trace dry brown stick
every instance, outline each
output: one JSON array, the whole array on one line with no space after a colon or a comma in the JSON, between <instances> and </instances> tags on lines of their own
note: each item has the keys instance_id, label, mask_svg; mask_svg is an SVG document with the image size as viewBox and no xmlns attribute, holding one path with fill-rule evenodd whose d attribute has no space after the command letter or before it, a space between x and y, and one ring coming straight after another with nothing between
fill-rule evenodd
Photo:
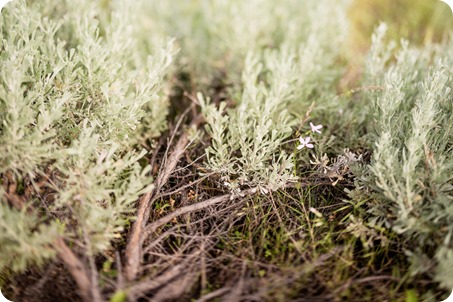
<instances>
[{"instance_id":1,"label":"dry brown stick","mask_svg":"<svg viewBox=\"0 0 453 302\"><path fill-rule=\"evenodd\" d=\"M129 241L127 245L125 254L126 258L124 271L127 281L134 281L138 273L141 259L143 238L142 234L149 218L151 206L161 188L168 180L170 176L183 154L189 142L189 138L187 133L183 133L176 145L172 153L166 161L165 167L160 172L153 190L143 196L140 200L138 207L137 218L132 227ZM201 120L201 116L197 116L192 124L198 126Z\"/></svg>"},{"instance_id":2,"label":"dry brown stick","mask_svg":"<svg viewBox=\"0 0 453 302\"><path fill-rule=\"evenodd\" d=\"M91 293L92 289L92 286L88 272L84 265L77 257L73 252L66 244L62 238L58 238L53 244L57 251L59 257L63 262L71 274L73 278L76 282L79 290L80 295L84 301L93 301L94 298ZM98 293L98 294L100 298L100 293Z\"/></svg>"},{"instance_id":3,"label":"dry brown stick","mask_svg":"<svg viewBox=\"0 0 453 302\"><path fill-rule=\"evenodd\" d=\"M225 295L223 299L222 298L222 302L231 302L242 301L241 297L244 286L244 280L246 269L246 263L244 260L242 264L242 269L241 276L230 292L229 295Z\"/></svg>"},{"instance_id":4,"label":"dry brown stick","mask_svg":"<svg viewBox=\"0 0 453 302\"><path fill-rule=\"evenodd\" d=\"M200 248L185 257L182 261L163 273L163 274L153 279L144 280L128 289L128 299L131 301L135 301L148 292L159 289L152 298L151 301L163 301L174 296L173 302L186 288L192 286L196 279L193 272L193 268L198 265L198 258L203 251ZM180 256L185 252L182 250ZM176 260L180 262L180 259Z\"/></svg>"},{"instance_id":5,"label":"dry brown stick","mask_svg":"<svg viewBox=\"0 0 453 302\"><path fill-rule=\"evenodd\" d=\"M154 240L148 244L143 250L143 253L146 254L152 250L154 248L162 241L167 237L171 236L176 234L175 229L179 229L181 227L177 226L173 226L173 227L159 235L158 237L152 239Z\"/></svg>"},{"instance_id":6,"label":"dry brown stick","mask_svg":"<svg viewBox=\"0 0 453 302\"><path fill-rule=\"evenodd\" d=\"M171 269L166 270L163 274L155 278L141 281L137 284L130 287L125 291L127 291L128 299L131 301L136 301L139 297L148 292L163 287L167 288L167 285L171 285L173 280L177 280L184 275L188 275L191 268L197 263L199 256L203 251L199 249L193 252L184 259L184 261L174 265ZM185 252L182 250L180 256ZM189 279L195 279L194 277Z\"/></svg>"},{"instance_id":7,"label":"dry brown stick","mask_svg":"<svg viewBox=\"0 0 453 302\"><path fill-rule=\"evenodd\" d=\"M137 284L127 289L128 299L133 301L137 299L142 294L153 290L158 288L169 282L181 274L183 270L183 264L179 264L172 267L172 268L161 275L155 278L147 280L144 280Z\"/></svg>"},{"instance_id":8,"label":"dry brown stick","mask_svg":"<svg viewBox=\"0 0 453 302\"><path fill-rule=\"evenodd\" d=\"M207 268L206 263L205 242L203 241L200 248L203 252L201 255L200 264L200 280L201 292L205 292L206 289L208 285Z\"/></svg>"},{"instance_id":9,"label":"dry brown stick","mask_svg":"<svg viewBox=\"0 0 453 302\"><path fill-rule=\"evenodd\" d=\"M231 288L229 287L224 287L219 289L202 296L195 302L205 302L213 299L226 294L231 291Z\"/></svg>"},{"instance_id":10,"label":"dry brown stick","mask_svg":"<svg viewBox=\"0 0 453 302\"><path fill-rule=\"evenodd\" d=\"M160 227L170 222L178 216L204 209L217 204L250 195L256 194L260 191L256 188L252 188L242 191L242 195L237 195L227 194L209 199L198 203L182 207L173 211L164 217L152 223L145 228L142 239L144 240L150 236ZM163 286L167 282L171 282L171 284L179 284L183 280L179 280L178 275L182 274L185 270L185 266L177 265L162 275L154 279L143 281L132 287L128 291L128 297L131 299L136 298L141 294L151 291ZM307 186L311 184L308 181L303 183L299 183L300 186ZM172 286L163 288L164 290L159 292L164 293ZM217 296L222 295L226 291L217 292ZM290 183L285 187L294 187L294 184ZM204 300L210 299L212 297L206 296ZM174 279L176 283L172 283ZM239 283L239 284L241 288L241 281Z\"/></svg>"},{"instance_id":11,"label":"dry brown stick","mask_svg":"<svg viewBox=\"0 0 453 302\"><path fill-rule=\"evenodd\" d=\"M132 227L131 235L126 248L126 261L124 270L125 270L126 279L130 281L134 279L138 270L137 268L139 264L140 258L140 253L141 231L144 227L149 217L149 209L151 205L150 200L153 192L149 192L142 196L140 200L138 209L137 218Z\"/></svg>"},{"instance_id":12,"label":"dry brown stick","mask_svg":"<svg viewBox=\"0 0 453 302\"><path fill-rule=\"evenodd\" d=\"M176 301L180 300L182 295L190 290L193 286L197 280L195 272L184 272L184 274L179 275L179 276L167 284L156 292L152 297L151 301L155 302L170 301Z\"/></svg>"},{"instance_id":13,"label":"dry brown stick","mask_svg":"<svg viewBox=\"0 0 453 302\"><path fill-rule=\"evenodd\" d=\"M233 196L230 194L226 194L221 196L216 197L200 202L183 207L179 208L165 216L155 221L149 225L145 229L143 238L147 238L149 236L154 232L160 227L170 222L175 218L181 215L192 212L197 211L216 204L223 202L227 202ZM247 195L252 194L252 189L250 189L243 192Z\"/></svg>"},{"instance_id":14,"label":"dry brown stick","mask_svg":"<svg viewBox=\"0 0 453 302\"><path fill-rule=\"evenodd\" d=\"M173 195L187 188L191 187L196 184L201 182L207 178L217 173L209 173L201 178L180 187L171 191L167 192L165 192L159 195L160 198L171 195Z\"/></svg>"},{"instance_id":15,"label":"dry brown stick","mask_svg":"<svg viewBox=\"0 0 453 302\"><path fill-rule=\"evenodd\" d=\"M226 194L221 196L216 197L194 204L183 207L178 209L147 226L145 224L149 217L149 208L143 208L143 211L147 209L148 213L143 213L139 212L138 219L146 219L141 222L141 228L135 235L138 237L131 238L126 249L127 265L125 270L129 269L131 275L126 275L129 281L134 280L139 270L141 251L144 240L147 238L160 227L171 221L178 216L191 212L200 210L213 205L230 200L230 199L240 197L230 194ZM254 194L259 191L256 187L242 192L245 195L249 195ZM151 193L147 193L143 198L143 200L150 201L151 197ZM295 185L291 183L286 187L291 187ZM310 183L303 183L300 185L305 186ZM142 199L140 203L142 204Z\"/></svg>"},{"instance_id":16,"label":"dry brown stick","mask_svg":"<svg viewBox=\"0 0 453 302\"><path fill-rule=\"evenodd\" d=\"M400 281L401 278L396 277L389 275L381 275L379 276L372 276L366 277L359 279L352 280L352 283L364 283L373 282L379 280L387 280L396 281Z\"/></svg>"},{"instance_id":17,"label":"dry brown stick","mask_svg":"<svg viewBox=\"0 0 453 302\"><path fill-rule=\"evenodd\" d=\"M183 134L176 146L174 151L170 157L164 171L159 176L153 191L146 194L140 199L137 216L137 220L133 224L130 238L126 248L126 260L125 273L127 281L133 281L136 277L138 272L141 259L142 239L142 234L150 215L150 209L154 199L160 189L167 180L179 160L178 155L182 154L188 142L188 138L186 134Z\"/></svg>"},{"instance_id":18,"label":"dry brown stick","mask_svg":"<svg viewBox=\"0 0 453 302\"><path fill-rule=\"evenodd\" d=\"M115 253L115 254L117 269L118 274L117 275L117 290L119 289L123 289L124 287L124 278L123 274L122 269L121 257L119 252L118 249Z\"/></svg>"},{"instance_id":19,"label":"dry brown stick","mask_svg":"<svg viewBox=\"0 0 453 302\"><path fill-rule=\"evenodd\" d=\"M164 167L167 161L168 152L170 151L170 147L176 135L177 131L181 125L184 118L188 113L190 109L191 108L187 108L181 115L178 120L174 128L174 130L171 136L170 135L170 140L168 141L167 148L164 155L163 160L161 163L158 174L160 175L163 167Z\"/></svg>"},{"instance_id":20,"label":"dry brown stick","mask_svg":"<svg viewBox=\"0 0 453 302\"><path fill-rule=\"evenodd\" d=\"M241 197L255 194L259 192L259 188L252 188L240 192L243 194L239 195L227 194L211 198L207 200L186 206L177 209L165 216L155 221L149 225L145 228L142 240L144 240L147 238L160 227L170 222L175 218L181 215L203 209L216 204ZM286 188L294 187L296 185L292 183L288 183L285 187ZM303 187L307 186L312 183L299 183L299 185Z\"/></svg>"},{"instance_id":21,"label":"dry brown stick","mask_svg":"<svg viewBox=\"0 0 453 302\"><path fill-rule=\"evenodd\" d=\"M166 238L172 235L176 235L176 230L180 229L180 225L174 225L169 229L162 233L157 237L154 237L152 241L147 244L143 249L143 253L144 255L151 252L155 247L159 245L159 243L165 239ZM206 219L207 221L208 217L206 217L193 222L190 222L189 225L195 224L198 223L203 223ZM146 265L144 265L141 270L146 269ZM217 236L212 236L214 237L218 236L216 235Z\"/></svg>"},{"instance_id":22,"label":"dry brown stick","mask_svg":"<svg viewBox=\"0 0 453 302\"><path fill-rule=\"evenodd\" d=\"M189 138L187 133L184 133L177 142L175 147L172 153L166 162L164 167L162 171L160 171L159 175L156 181L156 187L159 191L168 180L182 156L189 143Z\"/></svg>"},{"instance_id":23,"label":"dry brown stick","mask_svg":"<svg viewBox=\"0 0 453 302\"><path fill-rule=\"evenodd\" d=\"M94 259L92 251L92 249L90 241L88 237L88 232L87 232L85 227L83 225L82 228L85 243L88 250L88 258L89 270L91 277L91 296L93 301L98 302L102 301L98 285L98 273Z\"/></svg>"}]
</instances>

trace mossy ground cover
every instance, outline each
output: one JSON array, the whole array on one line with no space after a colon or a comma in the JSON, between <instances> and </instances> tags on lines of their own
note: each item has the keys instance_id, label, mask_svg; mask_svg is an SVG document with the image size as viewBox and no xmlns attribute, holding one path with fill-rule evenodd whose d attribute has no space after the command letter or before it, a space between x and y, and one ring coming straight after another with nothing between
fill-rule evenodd
<instances>
[{"instance_id":1,"label":"mossy ground cover","mask_svg":"<svg viewBox=\"0 0 453 302\"><path fill-rule=\"evenodd\" d=\"M453 95L453 17L447 6L437 1L266 1L136 1L15 1L3 8L0 24L0 285L5 296L14 301L441 301L448 295L452 285L453 183Z\"/></svg>"}]
</instances>

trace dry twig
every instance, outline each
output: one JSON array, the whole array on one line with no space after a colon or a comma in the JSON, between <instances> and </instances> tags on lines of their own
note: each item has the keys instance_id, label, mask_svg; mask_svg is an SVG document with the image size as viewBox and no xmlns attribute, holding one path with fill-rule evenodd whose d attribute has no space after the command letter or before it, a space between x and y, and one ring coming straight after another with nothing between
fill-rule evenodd
<instances>
[{"instance_id":1,"label":"dry twig","mask_svg":"<svg viewBox=\"0 0 453 302\"><path fill-rule=\"evenodd\" d=\"M69 271L76 282L79 290L80 295L84 301L102 301L100 293L98 287L93 287L87 270L82 262L76 256L73 252L66 244L62 238L58 238L54 243L54 247L56 248L59 257L63 262Z\"/></svg>"},{"instance_id":2,"label":"dry twig","mask_svg":"<svg viewBox=\"0 0 453 302\"><path fill-rule=\"evenodd\" d=\"M183 154L189 143L189 138L187 133L183 133L170 156L165 162L165 166L160 172L153 191L146 194L141 198L138 207L137 218L132 227L129 241L126 247L125 276L128 281L132 281L136 279L139 269L142 254L143 232L149 218L151 206L154 200L158 197L158 193L169 178ZM197 116L192 124L198 126L201 120L201 116ZM173 139L174 135L173 133L171 140ZM181 118L178 124L180 124Z\"/></svg>"}]
</instances>

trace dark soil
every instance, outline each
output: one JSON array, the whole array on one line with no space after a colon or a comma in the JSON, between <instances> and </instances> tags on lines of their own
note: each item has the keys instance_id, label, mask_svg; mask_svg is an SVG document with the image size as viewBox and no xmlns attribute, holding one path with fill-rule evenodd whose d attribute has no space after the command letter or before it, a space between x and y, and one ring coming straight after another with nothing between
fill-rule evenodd
<instances>
[{"instance_id":1,"label":"dark soil","mask_svg":"<svg viewBox=\"0 0 453 302\"><path fill-rule=\"evenodd\" d=\"M77 289L74 281L64 266L59 263L51 263L40 269L33 268L12 278L6 287L2 288L2 292L7 299L16 302L28 302L47 301L45 302L70 301L75 302L82 301L77 293Z\"/></svg>"}]
</instances>

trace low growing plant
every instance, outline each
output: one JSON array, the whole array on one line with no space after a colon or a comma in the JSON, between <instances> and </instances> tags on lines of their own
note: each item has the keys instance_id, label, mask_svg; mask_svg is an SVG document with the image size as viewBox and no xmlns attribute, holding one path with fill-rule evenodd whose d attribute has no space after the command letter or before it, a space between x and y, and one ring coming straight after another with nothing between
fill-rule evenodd
<instances>
[{"instance_id":1,"label":"low growing plant","mask_svg":"<svg viewBox=\"0 0 453 302\"><path fill-rule=\"evenodd\" d=\"M445 50L452 48L451 39L440 45L430 45L421 49L411 48L404 40L398 50L394 50L396 45L383 42L387 26L381 25L374 36L373 46L368 60L366 84L382 86L382 90L365 93L366 99L373 104L371 112L374 119L373 133L368 138L373 150L370 171L372 175L372 186L378 194L380 202L375 206L376 213L380 213L375 221L386 222L396 232L404 235L407 241L406 250L412 262L411 273L416 274L425 273L429 274L446 289L451 289L453 277L451 271L443 269L451 264L453 224L453 189L452 184L453 152L453 106L452 89L453 82L452 53Z\"/></svg>"},{"instance_id":2,"label":"low growing plant","mask_svg":"<svg viewBox=\"0 0 453 302\"><path fill-rule=\"evenodd\" d=\"M62 237L89 256L106 250L123 229L139 195L150 190L153 181L147 174L149 167L144 168L140 161L147 152L134 149L141 137L153 138L166 128L167 101L161 94L163 80L174 53L170 44L154 45L155 51L149 52L144 48L138 47L140 40L133 32L141 31L133 21L138 8L124 1L113 9L107 9L92 1L56 1L49 0L36 3L15 1L3 10L0 19L0 172L2 179L0 190L0 234L0 269L9 267L16 271L23 270L31 263L40 263L55 255L55 241ZM147 125L146 133L138 133L142 122Z\"/></svg>"}]
</instances>

